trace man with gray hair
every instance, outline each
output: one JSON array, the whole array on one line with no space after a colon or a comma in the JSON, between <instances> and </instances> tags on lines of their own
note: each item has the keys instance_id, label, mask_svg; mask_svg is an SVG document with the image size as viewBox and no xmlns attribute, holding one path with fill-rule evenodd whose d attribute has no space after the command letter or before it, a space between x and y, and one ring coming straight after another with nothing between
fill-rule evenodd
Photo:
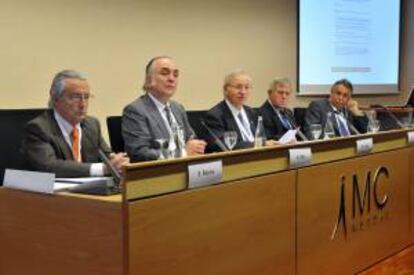
<instances>
[{"instance_id":1,"label":"man with gray hair","mask_svg":"<svg viewBox=\"0 0 414 275\"><path fill-rule=\"evenodd\" d=\"M177 88L179 73L176 63L172 58L165 56L157 56L149 61L145 69L145 82L143 86L144 94L132 102L124 108L122 120L122 132L125 143L125 149L131 159L132 162L156 160L173 156L163 156L162 152L164 147L168 147L168 152L175 152L174 157L182 156L182 153L189 155L196 155L203 154L206 143L202 140L196 139L194 132L188 120L184 107L177 102L172 100ZM180 138L177 138L179 132Z\"/></svg>"},{"instance_id":2,"label":"man with gray hair","mask_svg":"<svg viewBox=\"0 0 414 275\"><path fill-rule=\"evenodd\" d=\"M212 108L206 113L204 121L208 129L204 134L208 143L207 152L223 151L223 147L216 139L220 139L221 144L225 144L225 136L230 132L235 132L237 137L235 142L234 149L240 149L253 147L255 142L255 134L258 118L254 109L245 105L250 95L252 88L252 80L249 74L243 70L236 70L227 74L224 80L223 91L224 99ZM273 145L275 141L267 140L264 145Z\"/></svg>"},{"instance_id":3,"label":"man with gray hair","mask_svg":"<svg viewBox=\"0 0 414 275\"><path fill-rule=\"evenodd\" d=\"M86 115L91 95L89 85L85 76L77 71L65 70L56 74L53 80L50 91L49 104L50 109L29 122L25 127L25 133L22 145L22 152L29 169L55 173L57 177L74 177L101 176L110 174L110 168L100 160L99 151L101 150L108 156L113 166L121 173L122 164L128 161L124 153L113 154L102 137L99 123L97 119Z\"/></svg>"},{"instance_id":4,"label":"man with gray hair","mask_svg":"<svg viewBox=\"0 0 414 275\"><path fill-rule=\"evenodd\" d=\"M288 107L288 101L291 94L291 83L288 78L275 78L270 82L269 88L267 92L268 98L263 104L260 108L259 111L263 118L263 122L267 138L270 138L276 140L280 139L288 130L292 130L297 128L297 124L294 117L293 113Z\"/></svg>"}]
</instances>

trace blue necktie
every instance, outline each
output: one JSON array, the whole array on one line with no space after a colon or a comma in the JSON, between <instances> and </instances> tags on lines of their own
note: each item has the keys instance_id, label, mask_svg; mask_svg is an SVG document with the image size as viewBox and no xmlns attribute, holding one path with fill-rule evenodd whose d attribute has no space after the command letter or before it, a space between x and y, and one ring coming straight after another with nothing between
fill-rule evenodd
<instances>
[{"instance_id":1,"label":"blue necktie","mask_svg":"<svg viewBox=\"0 0 414 275\"><path fill-rule=\"evenodd\" d=\"M340 112L336 111L335 114L338 115L337 119L338 123L338 128L340 136L349 136L350 134L350 133L347 127L341 118L338 116L340 116Z\"/></svg>"},{"instance_id":2,"label":"blue necktie","mask_svg":"<svg viewBox=\"0 0 414 275\"><path fill-rule=\"evenodd\" d=\"M289 120L285 111L279 110L279 114L280 114L281 121L284 127L289 130L293 128Z\"/></svg>"}]
</instances>

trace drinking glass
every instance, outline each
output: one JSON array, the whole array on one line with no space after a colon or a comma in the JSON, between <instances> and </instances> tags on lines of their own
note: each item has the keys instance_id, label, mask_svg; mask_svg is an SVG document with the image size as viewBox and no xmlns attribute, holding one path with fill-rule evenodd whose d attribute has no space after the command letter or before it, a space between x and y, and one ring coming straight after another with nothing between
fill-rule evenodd
<instances>
[{"instance_id":1,"label":"drinking glass","mask_svg":"<svg viewBox=\"0 0 414 275\"><path fill-rule=\"evenodd\" d=\"M168 146L168 141L167 143L166 139L160 138L159 139L155 139L155 141L158 145L159 151L160 149L160 154L158 159L161 160L165 159L169 159Z\"/></svg>"},{"instance_id":2,"label":"drinking glass","mask_svg":"<svg viewBox=\"0 0 414 275\"><path fill-rule=\"evenodd\" d=\"M372 133L377 133L380 129L380 121L376 119L372 119L374 120L370 120L368 126L368 131Z\"/></svg>"},{"instance_id":3,"label":"drinking glass","mask_svg":"<svg viewBox=\"0 0 414 275\"><path fill-rule=\"evenodd\" d=\"M224 141L227 147L231 150L233 149L237 142L237 132L233 131L226 131L224 134Z\"/></svg>"},{"instance_id":4,"label":"drinking glass","mask_svg":"<svg viewBox=\"0 0 414 275\"><path fill-rule=\"evenodd\" d=\"M316 140L320 138L322 133L322 128L321 124L312 124L310 125L310 129L312 136L313 140Z\"/></svg>"},{"instance_id":5,"label":"drinking glass","mask_svg":"<svg viewBox=\"0 0 414 275\"><path fill-rule=\"evenodd\" d=\"M406 128L411 127L412 123L413 113L410 111L403 113L402 116L401 120L402 122L403 127L405 127Z\"/></svg>"}]
</instances>

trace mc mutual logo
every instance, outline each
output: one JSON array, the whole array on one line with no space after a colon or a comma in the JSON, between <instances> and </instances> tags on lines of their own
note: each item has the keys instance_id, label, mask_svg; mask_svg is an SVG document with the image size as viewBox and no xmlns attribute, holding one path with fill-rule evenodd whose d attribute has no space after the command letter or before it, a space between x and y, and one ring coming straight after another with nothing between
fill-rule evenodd
<instances>
[{"instance_id":1,"label":"mc mutual logo","mask_svg":"<svg viewBox=\"0 0 414 275\"><path fill-rule=\"evenodd\" d=\"M358 178L356 172L349 177L342 175L339 180L340 184L339 209L337 220L331 235L331 241L335 238L338 233L341 229L346 239L349 231L348 225L351 225L352 232L356 232L375 225L389 217L389 213L385 210L389 199L389 195L385 190L389 190L390 178L388 168L381 166L372 171L370 170L365 172L364 178ZM346 195L347 188L352 188L352 193L351 204ZM346 184L347 182L352 184Z\"/></svg>"}]
</instances>

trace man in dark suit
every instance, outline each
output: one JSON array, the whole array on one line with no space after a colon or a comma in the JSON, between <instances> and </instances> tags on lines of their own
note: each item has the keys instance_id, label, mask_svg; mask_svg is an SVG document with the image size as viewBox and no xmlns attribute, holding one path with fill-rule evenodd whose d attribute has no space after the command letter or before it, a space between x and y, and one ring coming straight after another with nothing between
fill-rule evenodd
<instances>
[{"instance_id":1,"label":"man in dark suit","mask_svg":"<svg viewBox=\"0 0 414 275\"><path fill-rule=\"evenodd\" d=\"M363 112L359 109L357 101L352 99L353 86L352 83L345 79L342 79L337 81L332 85L330 95L328 99L324 99L311 102L311 103L307 109L305 117L304 128L305 133L308 138L313 139L313 137L310 129L312 124L318 124L322 125L322 129L324 129L327 123L328 112L331 114L329 124L332 125L334 132L336 136L348 136L354 134L364 133L367 131L368 119ZM322 131L322 137L324 134Z\"/></svg>"},{"instance_id":2,"label":"man in dark suit","mask_svg":"<svg viewBox=\"0 0 414 275\"><path fill-rule=\"evenodd\" d=\"M268 98L260 108L259 111L263 118L263 122L267 138L277 140L281 138L288 130L296 129L297 125L292 111L287 108L288 102L291 92L291 85L290 81L286 78L275 78L270 84L268 91Z\"/></svg>"},{"instance_id":3,"label":"man in dark suit","mask_svg":"<svg viewBox=\"0 0 414 275\"><path fill-rule=\"evenodd\" d=\"M145 95L143 95L124 108L122 120L122 132L125 143L125 149L129 156L133 162L155 160L160 158L161 152L160 147L164 144L157 144L157 140L167 142L168 150L178 152L175 156L203 154L206 144L203 140L195 139L195 134L189 123L184 107L171 99L175 93L178 83L179 71L174 60L169 57L160 56L152 59L148 64L145 71L146 75L145 82L143 88ZM176 139L178 131L180 138Z\"/></svg>"},{"instance_id":4,"label":"man in dark suit","mask_svg":"<svg viewBox=\"0 0 414 275\"><path fill-rule=\"evenodd\" d=\"M215 138L218 138L222 144L225 144L224 137L226 131L233 131L237 133L237 141L234 149L239 149L253 147L254 145L254 137L258 118L256 112L251 108L245 105L245 103L249 97L252 86L252 82L251 78L247 72L240 70L232 72L225 77L223 88L224 100L219 103L207 112L204 119L205 123L212 133L206 131L203 138L208 141L207 151L209 152L222 151Z\"/></svg>"},{"instance_id":5,"label":"man in dark suit","mask_svg":"<svg viewBox=\"0 0 414 275\"><path fill-rule=\"evenodd\" d=\"M103 163L99 156L98 150L100 149L110 156L110 162L122 173L121 165L127 161L124 153L112 154L102 137L98 120L87 115L87 110L90 97L89 85L86 79L81 73L70 70L58 72L54 78L50 91L49 106L52 108L29 122L25 127L25 132L22 144L22 152L29 169L55 173L57 177L72 177L101 176L110 174L110 168Z\"/></svg>"}]
</instances>

